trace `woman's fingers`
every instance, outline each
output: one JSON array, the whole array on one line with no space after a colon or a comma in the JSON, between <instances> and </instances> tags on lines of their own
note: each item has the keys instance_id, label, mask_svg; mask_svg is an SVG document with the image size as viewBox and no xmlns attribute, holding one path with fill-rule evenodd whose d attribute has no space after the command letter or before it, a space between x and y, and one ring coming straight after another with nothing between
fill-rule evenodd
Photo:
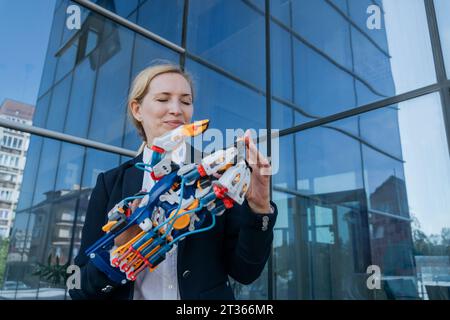
<instances>
[{"instance_id":1,"label":"woman's fingers","mask_svg":"<svg viewBox=\"0 0 450 320\"><path fill-rule=\"evenodd\" d=\"M252 169L258 168L262 168L266 170L260 170L259 174L263 175L267 175L270 174L267 169L271 168L270 167L270 163L266 157L261 154L257 148L250 134L250 130L245 131L245 140L247 151L246 158Z\"/></svg>"},{"instance_id":2,"label":"woman's fingers","mask_svg":"<svg viewBox=\"0 0 450 320\"><path fill-rule=\"evenodd\" d=\"M142 198L138 199L133 200L130 206L131 211L134 212L139 205L142 200Z\"/></svg>"}]
</instances>

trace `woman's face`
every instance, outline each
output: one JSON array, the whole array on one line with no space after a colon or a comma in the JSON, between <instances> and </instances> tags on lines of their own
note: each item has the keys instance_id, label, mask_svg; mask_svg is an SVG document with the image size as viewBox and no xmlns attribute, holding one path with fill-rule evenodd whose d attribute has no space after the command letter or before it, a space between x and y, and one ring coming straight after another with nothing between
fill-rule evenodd
<instances>
[{"instance_id":1,"label":"woman's face","mask_svg":"<svg viewBox=\"0 0 450 320\"><path fill-rule=\"evenodd\" d=\"M187 80L181 75L176 73L165 73L157 76L150 81L149 89L141 104L133 103L132 108L134 116L141 121L146 134L148 143L152 142L153 138L158 137L171 130L176 128L181 125L186 124L191 122L193 110L191 87Z\"/></svg>"}]
</instances>

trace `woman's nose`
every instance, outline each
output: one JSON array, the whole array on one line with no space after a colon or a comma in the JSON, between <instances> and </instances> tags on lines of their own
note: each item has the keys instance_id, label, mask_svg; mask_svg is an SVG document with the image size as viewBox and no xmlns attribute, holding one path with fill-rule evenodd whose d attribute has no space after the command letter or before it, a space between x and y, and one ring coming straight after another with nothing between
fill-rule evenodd
<instances>
[{"instance_id":1,"label":"woman's nose","mask_svg":"<svg viewBox=\"0 0 450 320\"><path fill-rule=\"evenodd\" d=\"M169 104L169 113L177 115L182 114L182 111L181 102L174 100L172 100Z\"/></svg>"}]
</instances>

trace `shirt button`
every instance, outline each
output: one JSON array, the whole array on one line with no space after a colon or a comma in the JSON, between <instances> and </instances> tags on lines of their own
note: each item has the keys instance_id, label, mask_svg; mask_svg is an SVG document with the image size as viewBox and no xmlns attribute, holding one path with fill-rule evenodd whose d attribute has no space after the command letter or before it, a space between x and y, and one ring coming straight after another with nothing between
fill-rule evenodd
<instances>
[{"instance_id":1,"label":"shirt button","mask_svg":"<svg viewBox=\"0 0 450 320\"><path fill-rule=\"evenodd\" d=\"M104 293L108 293L112 291L113 287L110 285L108 285L100 290Z\"/></svg>"},{"instance_id":2,"label":"shirt button","mask_svg":"<svg viewBox=\"0 0 450 320\"><path fill-rule=\"evenodd\" d=\"M184 277L182 278L186 278L185 279L189 277L191 273L191 271L189 270L185 270L187 271L184 271L182 276Z\"/></svg>"}]
</instances>

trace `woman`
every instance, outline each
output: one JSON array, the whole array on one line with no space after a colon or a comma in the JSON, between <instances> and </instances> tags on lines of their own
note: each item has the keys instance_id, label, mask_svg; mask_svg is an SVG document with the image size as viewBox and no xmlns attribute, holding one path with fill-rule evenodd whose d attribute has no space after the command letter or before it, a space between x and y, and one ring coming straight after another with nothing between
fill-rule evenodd
<instances>
[{"instance_id":1,"label":"woman","mask_svg":"<svg viewBox=\"0 0 450 320\"><path fill-rule=\"evenodd\" d=\"M215 227L211 230L190 236L179 243L154 272L145 271L139 275L136 281L121 285L116 284L94 266L83 252L103 235L102 227L107 221L107 213L117 202L142 190L150 190L154 183L149 176L136 168L134 164L140 162L149 162L151 158L151 147L153 139L181 125L190 123L193 112L193 85L190 77L177 66L166 64L149 67L138 74L134 81L129 95L128 110L132 120L144 142L137 157L112 170L99 174L88 205L79 255L74 259L81 271L81 288L68 291L73 299L235 299L228 280L228 275L243 284L250 284L259 277L267 261L271 248L273 236L273 228L277 214L276 205L269 200L269 176L260 174L261 168L271 169L268 160L259 153L247 130L245 137L247 152L251 159L258 159L252 167L251 185L242 206L236 204L217 219ZM115 240L115 245L123 244L138 231L137 227L128 230ZM182 148L177 154L176 163L186 160L188 152ZM132 207L138 206L136 201Z\"/></svg>"}]
</instances>

